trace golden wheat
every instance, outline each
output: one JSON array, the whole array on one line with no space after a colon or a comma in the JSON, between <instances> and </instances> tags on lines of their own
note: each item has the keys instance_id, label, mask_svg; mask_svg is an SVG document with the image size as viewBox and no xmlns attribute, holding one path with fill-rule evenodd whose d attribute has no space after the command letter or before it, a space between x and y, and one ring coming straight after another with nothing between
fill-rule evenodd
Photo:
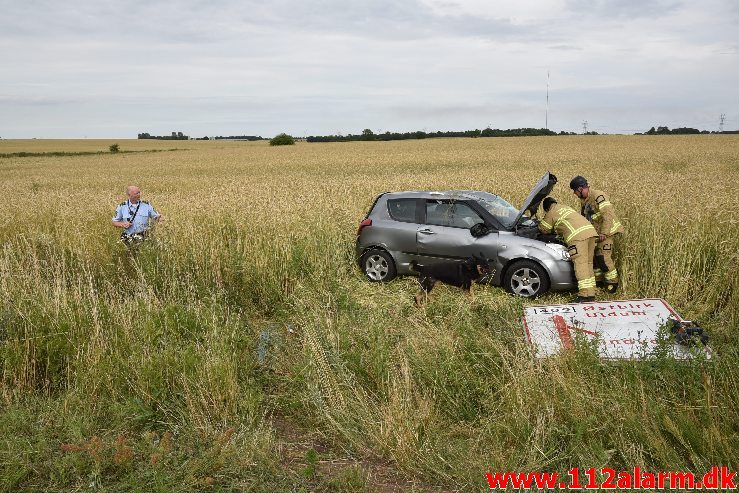
<instances>
[{"instance_id":1,"label":"golden wheat","mask_svg":"<svg viewBox=\"0 0 739 493\"><path fill-rule=\"evenodd\" d=\"M0 231L0 398L5 406L22 406L31 398L45 399L47 413L120 419L106 443L133 429L176 431L214 444L227 432L266 454L275 449L266 416L273 412L299 415L333 440L357 451L370 448L408 473L460 488L480 484L482 467L543 469L608 463L695 467L736 460L737 438L724 430L737 418L737 372L729 363L739 320L739 136L582 136L523 138L436 139L415 141L335 143L269 147L266 142L188 141L116 141L122 150L163 152L1 158ZM553 193L561 202L578 205L566 183L577 173L608 193L627 229L617 255L626 297L664 297L686 317L705 319L720 352L728 355L711 367L686 369L659 362L660 367L605 367L586 353L545 362L532 359L518 321L524 303L491 286L479 289L473 303L444 288L430 305L420 311L412 306L413 281L405 278L384 286L367 283L358 271L353 250L356 228L378 193L406 189L481 189L498 193L518 205L545 170L561 179ZM127 256L110 221L127 184L137 184L166 220L156 228L156 238L135 260ZM114 141L0 141L0 153L105 151ZM242 452L218 446L201 463L202 477L218 477L218 466ZM264 327L272 327L267 369L257 363L256 346ZM71 486L49 471L30 473L39 489ZM82 443L110 429L91 423L82 439L67 428L59 432L71 443ZM94 473L99 464L77 465L58 460L69 474ZM124 443L136 457L151 448L150 439ZM19 456L28 453L21 440L5 444ZM243 455L269 469L275 462L247 453ZM540 302L562 302L567 295L547 294ZM192 459L182 446L182 464Z\"/></svg>"}]
</instances>

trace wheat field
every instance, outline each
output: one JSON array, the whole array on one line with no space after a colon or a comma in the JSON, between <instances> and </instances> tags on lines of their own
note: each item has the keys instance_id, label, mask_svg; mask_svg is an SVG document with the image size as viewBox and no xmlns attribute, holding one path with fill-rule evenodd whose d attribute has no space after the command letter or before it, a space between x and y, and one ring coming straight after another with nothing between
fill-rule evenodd
<instances>
[{"instance_id":1,"label":"wheat field","mask_svg":"<svg viewBox=\"0 0 739 493\"><path fill-rule=\"evenodd\" d=\"M0 141L0 154L105 151L115 142L124 152L73 156L0 157L0 368L0 491L483 491L486 470L565 471L574 466L703 471L716 464L739 468L739 274L739 135L581 136L332 143L271 147L265 142L120 140ZM480 189L494 192L519 205L545 170L560 177L553 194L561 203L578 204L566 183L579 173L608 194L627 229L616 256L624 287L618 298L663 297L685 318L699 320L710 333L715 357L712 361L676 362L664 357L646 362L605 363L587 348L546 360L532 358L519 322L525 302L489 285L478 289L473 302L444 287L432 303L420 309L413 306L414 280L403 278L381 286L367 282L357 267L354 251L356 228L374 199L382 191L414 189ZM127 185L136 183L165 219L137 256L128 255L110 221ZM562 303L572 294L547 294L536 303ZM380 482L378 469L394 479Z\"/></svg>"}]
</instances>

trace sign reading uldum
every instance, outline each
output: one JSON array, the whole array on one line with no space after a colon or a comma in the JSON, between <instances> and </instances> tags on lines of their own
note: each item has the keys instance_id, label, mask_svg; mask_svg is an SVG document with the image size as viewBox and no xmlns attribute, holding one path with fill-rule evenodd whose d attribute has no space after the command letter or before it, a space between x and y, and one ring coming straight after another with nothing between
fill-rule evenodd
<instances>
[{"instance_id":1,"label":"sign reading uldum","mask_svg":"<svg viewBox=\"0 0 739 493\"><path fill-rule=\"evenodd\" d=\"M637 300L614 301L540 306L533 306L525 309L523 322L529 342L535 346L538 356L551 356L564 349L573 348L576 337L585 337L596 341L602 358L613 359L643 358L649 356L656 347L658 331L667 323L669 318L682 319L664 299L643 299ZM688 358L691 354L690 350L676 343L671 351L676 358Z\"/></svg>"}]
</instances>

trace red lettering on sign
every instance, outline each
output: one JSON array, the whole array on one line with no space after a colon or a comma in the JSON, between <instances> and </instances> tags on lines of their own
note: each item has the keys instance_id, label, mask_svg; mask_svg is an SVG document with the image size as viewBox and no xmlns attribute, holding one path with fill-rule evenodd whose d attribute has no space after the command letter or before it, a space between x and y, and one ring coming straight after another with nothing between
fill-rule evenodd
<instances>
[{"instance_id":1,"label":"red lettering on sign","mask_svg":"<svg viewBox=\"0 0 739 493\"><path fill-rule=\"evenodd\" d=\"M562 345L565 349L571 349L573 346L573 342L571 334L566 322L563 317L559 315L554 315L552 319L556 328L561 341Z\"/></svg>"},{"instance_id":2,"label":"red lettering on sign","mask_svg":"<svg viewBox=\"0 0 739 493\"><path fill-rule=\"evenodd\" d=\"M552 316L552 319L563 346L566 349L570 349L574 346L571 331L575 331L587 334L593 336L598 336L598 333L583 328L572 326L568 326L564 318L559 315Z\"/></svg>"}]
</instances>

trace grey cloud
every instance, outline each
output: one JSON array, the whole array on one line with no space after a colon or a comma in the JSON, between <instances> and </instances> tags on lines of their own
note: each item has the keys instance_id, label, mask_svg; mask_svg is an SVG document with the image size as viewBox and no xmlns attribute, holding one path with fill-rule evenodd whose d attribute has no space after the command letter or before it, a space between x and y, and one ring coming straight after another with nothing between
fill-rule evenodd
<instances>
[{"instance_id":1,"label":"grey cloud","mask_svg":"<svg viewBox=\"0 0 739 493\"><path fill-rule=\"evenodd\" d=\"M739 55L739 44L729 44L719 48L713 52L721 55Z\"/></svg>"},{"instance_id":2,"label":"grey cloud","mask_svg":"<svg viewBox=\"0 0 739 493\"><path fill-rule=\"evenodd\" d=\"M633 2L571 0L554 18L520 24L466 14L438 14L418 0L239 1L235 0L161 2L94 0L6 2L0 17L0 48L5 63L0 87L0 135L57 137L131 135L139 131L164 134L176 129L192 135L303 133L359 132L364 128L400 130L533 126L544 125L546 70L552 68L550 128L576 130L583 119L610 131L679 120L683 114L687 125L702 112L736 114L735 82L739 73L733 56L739 43L734 25L738 4L730 0L708 0L708 7L667 1Z\"/></svg>"},{"instance_id":3,"label":"grey cloud","mask_svg":"<svg viewBox=\"0 0 739 493\"><path fill-rule=\"evenodd\" d=\"M157 40L188 45L202 43L206 44L245 38L251 33L262 33L266 30L312 32L322 35L338 34L380 40L399 40L422 39L447 35L507 39L520 35L537 36L537 31L531 27L515 26L505 19L492 20L470 15L436 15L426 6L416 0L399 1L385 0L360 0L349 2L338 0L326 0L311 2L295 0L275 0L271 2L226 0L211 3L189 0L174 3L129 1L123 2L85 0L68 3L50 1L19 3L9 5L0 21L0 39L21 34L30 39L39 34L52 35L62 39L77 39L114 38L145 41Z\"/></svg>"},{"instance_id":4,"label":"grey cloud","mask_svg":"<svg viewBox=\"0 0 739 493\"><path fill-rule=\"evenodd\" d=\"M403 117L424 118L432 118L440 121L444 119L460 117L470 117L481 121L486 119L490 119L492 115L524 111L528 111L531 107L525 103L501 105L500 104L468 103L440 104L419 104L409 104L395 105L388 108L389 111Z\"/></svg>"},{"instance_id":5,"label":"grey cloud","mask_svg":"<svg viewBox=\"0 0 739 493\"><path fill-rule=\"evenodd\" d=\"M622 19L655 18L671 14L683 5L683 1L673 0L567 0L567 6L568 10L578 15L585 16L598 17L606 20L615 18Z\"/></svg>"},{"instance_id":6,"label":"grey cloud","mask_svg":"<svg viewBox=\"0 0 739 493\"><path fill-rule=\"evenodd\" d=\"M83 103L85 100L81 98L65 97L60 97L46 96L42 95L29 97L30 96L4 96L0 95L0 108L13 106L22 107L45 107L78 104Z\"/></svg>"},{"instance_id":7,"label":"grey cloud","mask_svg":"<svg viewBox=\"0 0 739 493\"><path fill-rule=\"evenodd\" d=\"M328 0L320 3L322 8L315 9L313 4L300 2L301 8L298 13L298 28L351 34L382 39L420 39L447 35L484 37L494 39L505 39L531 30L513 25L507 20L492 20L469 15L437 16L427 7L416 1L397 2L393 0L349 2L337 0ZM340 12L338 18L332 12ZM284 3L293 4L290 0Z\"/></svg>"},{"instance_id":8,"label":"grey cloud","mask_svg":"<svg viewBox=\"0 0 739 493\"><path fill-rule=\"evenodd\" d=\"M557 45L553 45L548 47L553 50L564 51L582 51L583 49L581 46L577 46L564 44L561 44Z\"/></svg>"}]
</instances>

